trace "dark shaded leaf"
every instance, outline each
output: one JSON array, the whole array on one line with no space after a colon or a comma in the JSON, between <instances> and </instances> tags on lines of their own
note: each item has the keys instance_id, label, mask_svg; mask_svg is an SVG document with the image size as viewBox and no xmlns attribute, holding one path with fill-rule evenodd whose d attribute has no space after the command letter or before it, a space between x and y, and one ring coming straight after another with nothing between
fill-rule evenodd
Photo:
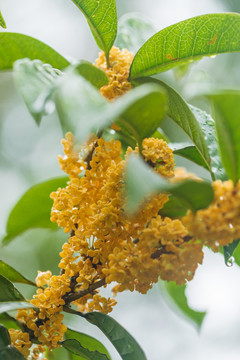
<instances>
[{"instance_id":1,"label":"dark shaded leaf","mask_svg":"<svg viewBox=\"0 0 240 360\"><path fill-rule=\"evenodd\" d=\"M125 129L138 140L139 144L145 137L148 137L155 132L160 125L166 114L167 108L167 97L164 89L158 86L153 86L153 84L146 84L140 87L133 90L123 98L119 99L118 108L123 110L119 120L115 121L120 128ZM124 108L127 104L127 109L125 110Z\"/></svg>"},{"instance_id":2,"label":"dark shaded leaf","mask_svg":"<svg viewBox=\"0 0 240 360\"><path fill-rule=\"evenodd\" d=\"M49 64L45 64L39 60L19 59L21 60L16 61L13 68L14 72L14 75L18 90L21 95L22 96L29 111L35 120L37 124L41 124L40 123L42 116L49 114L53 112L55 108L53 101L51 99L52 94L54 89L55 83L60 73L60 71L52 68Z\"/></svg>"},{"instance_id":3,"label":"dark shaded leaf","mask_svg":"<svg viewBox=\"0 0 240 360\"><path fill-rule=\"evenodd\" d=\"M97 44L105 53L107 58L110 50L113 44L116 37L117 31L117 14L115 0L78 0L72 0L79 8L83 13L87 20L94 37Z\"/></svg>"},{"instance_id":4,"label":"dark shaded leaf","mask_svg":"<svg viewBox=\"0 0 240 360\"><path fill-rule=\"evenodd\" d=\"M73 330L68 327L68 329L65 335L67 339L76 339L81 345L83 347L88 350L92 352L97 352L101 354L105 354L105 359L111 359L110 355L105 347L101 342L94 338L86 334ZM72 354L71 356L71 360L75 360L79 359L79 356L76 356ZM100 360L100 356L99 359Z\"/></svg>"},{"instance_id":5,"label":"dark shaded leaf","mask_svg":"<svg viewBox=\"0 0 240 360\"><path fill-rule=\"evenodd\" d=\"M183 157L193 162L198 165L203 167L207 170L209 171L209 168L206 163L201 156L199 152L196 148L196 147L190 144L182 143L170 143L169 146L173 149L173 153L176 155Z\"/></svg>"},{"instance_id":6,"label":"dark shaded leaf","mask_svg":"<svg viewBox=\"0 0 240 360\"><path fill-rule=\"evenodd\" d=\"M21 293L17 290L11 282L3 276L1 274L0 277L0 302L23 301L25 300ZM4 312L7 311L9 310L4 310Z\"/></svg>"},{"instance_id":7,"label":"dark shaded leaf","mask_svg":"<svg viewBox=\"0 0 240 360\"><path fill-rule=\"evenodd\" d=\"M85 319L91 323L95 325L104 333L114 346L120 355L123 360L146 360L146 357L143 351L139 345L136 341L121 325L108 315L98 312L91 312L93 313L88 313L84 315Z\"/></svg>"},{"instance_id":8,"label":"dark shaded leaf","mask_svg":"<svg viewBox=\"0 0 240 360\"><path fill-rule=\"evenodd\" d=\"M177 307L181 314L196 325L199 331L201 327L204 319L206 315L206 312L202 312L196 311L189 307L187 298L185 292L187 286L185 285L181 286L177 285L174 281L170 282L165 281L164 283L163 281L163 286L165 289L170 298Z\"/></svg>"},{"instance_id":9,"label":"dark shaded leaf","mask_svg":"<svg viewBox=\"0 0 240 360\"><path fill-rule=\"evenodd\" d=\"M129 213L135 212L145 199L151 195L158 193L169 193L173 195L183 202L183 205L195 212L200 209L208 206L212 202L214 194L211 184L207 182L188 180L181 182L172 183L166 180L155 172L138 156L134 154L129 157L126 168L126 185L127 205L127 209Z\"/></svg>"},{"instance_id":10,"label":"dark shaded leaf","mask_svg":"<svg viewBox=\"0 0 240 360\"><path fill-rule=\"evenodd\" d=\"M27 279L23 276L16 270L1 260L0 261L0 275L1 275L8 279L9 281L17 283L24 283L30 285L35 286L37 285L33 282Z\"/></svg>"},{"instance_id":11,"label":"dark shaded leaf","mask_svg":"<svg viewBox=\"0 0 240 360\"><path fill-rule=\"evenodd\" d=\"M4 348L11 344L11 341L9 333L7 329L7 328L0 324L0 351Z\"/></svg>"},{"instance_id":12,"label":"dark shaded leaf","mask_svg":"<svg viewBox=\"0 0 240 360\"><path fill-rule=\"evenodd\" d=\"M58 226L50 221L50 214L53 201L50 198L51 192L56 191L60 187L65 187L68 179L67 177L61 177L52 179L36 185L29 189L21 198L12 210L8 218L7 227L7 235L4 237L3 242L5 244L11 241L15 237L19 235L23 232L31 228L43 228L56 229Z\"/></svg>"},{"instance_id":13,"label":"dark shaded leaf","mask_svg":"<svg viewBox=\"0 0 240 360\"><path fill-rule=\"evenodd\" d=\"M187 205L180 199L170 194L169 199L164 205L163 208L159 210L159 215L166 217L175 218L181 217L185 215L188 209Z\"/></svg>"},{"instance_id":14,"label":"dark shaded leaf","mask_svg":"<svg viewBox=\"0 0 240 360\"><path fill-rule=\"evenodd\" d=\"M212 94L209 96L213 103L214 108L215 112L215 117L218 139L221 156L224 167L229 178L233 180L233 182L237 182L240 177L240 126L239 128L240 120L240 91L236 90L230 90L225 92L217 94Z\"/></svg>"},{"instance_id":15,"label":"dark shaded leaf","mask_svg":"<svg viewBox=\"0 0 240 360\"><path fill-rule=\"evenodd\" d=\"M120 19L118 23L118 33L116 39L115 44L118 48L122 49L124 48L134 53L135 54L144 43L155 33L155 29L151 21L141 14L139 13L130 13L123 15Z\"/></svg>"},{"instance_id":16,"label":"dark shaded leaf","mask_svg":"<svg viewBox=\"0 0 240 360\"><path fill-rule=\"evenodd\" d=\"M233 241L232 243L228 245L223 247L224 255L225 264L228 266L230 266L232 265L234 260L235 260L233 256L235 250L238 246L240 241L240 239Z\"/></svg>"},{"instance_id":17,"label":"dark shaded leaf","mask_svg":"<svg viewBox=\"0 0 240 360\"><path fill-rule=\"evenodd\" d=\"M193 60L198 60L205 56L210 56L222 53L232 52L236 52L240 51L240 14L234 13L213 14L203 15L191 18L168 27L160 31L149 39L141 48L136 55L133 61L130 71L130 78L134 79L139 77L156 74L170 69Z\"/></svg>"},{"instance_id":18,"label":"dark shaded leaf","mask_svg":"<svg viewBox=\"0 0 240 360\"><path fill-rule=\"evenodd\" d=\"M95 351L91 351L81 345L81 343L75 339L69 339L62 341L61 344L64 348L76 355L78 355L76 358L80 356L82 359L91 360L109 360L109 358L104 354L99 353L101 352Z\"/></svg>"},{"instance_id":19,"label":"dark shaded leaf","mask_svg":"<svg viewBox=\"0 0 240 360\"><path fill-rule=\"evenodd\" d=\"M0 34L0 70L7 70L12 69L14 62L19 59L28 58L32 60L37 59L49 64L54 67L61 70L69 65L68 61L58 53L50 47L44 43L36 39L26 35L15 33L4 32Z\"/></svg>"},{"instance_id":20,"label":"dark shaded leaf","mask_svg":"<svg viewBox=\"0 0 240 360\"><path fill-rule=\"evenodd\" d=\"M0 350L0 359L7 360L26 360L24 356L14 347L10 345L4 349Z\"/></svg>"}]
</instances>

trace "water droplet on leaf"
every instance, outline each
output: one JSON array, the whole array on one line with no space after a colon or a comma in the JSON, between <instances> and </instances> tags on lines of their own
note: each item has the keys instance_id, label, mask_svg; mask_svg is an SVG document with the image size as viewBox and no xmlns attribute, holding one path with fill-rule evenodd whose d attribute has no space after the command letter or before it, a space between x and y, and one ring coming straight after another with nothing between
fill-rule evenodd
<instances>
[{"instance_id":1,"label":"water droplet on leaf","mask_svg":"<svg viewBox=\"0 0 240 360\"><path fill-rule=\"evenodd\" d=\"M235 261L235 259L232 255L230 258L229 256L229 260L228 258L226 265L229 267L232 267Z\"/></svg>"}]
</instances>

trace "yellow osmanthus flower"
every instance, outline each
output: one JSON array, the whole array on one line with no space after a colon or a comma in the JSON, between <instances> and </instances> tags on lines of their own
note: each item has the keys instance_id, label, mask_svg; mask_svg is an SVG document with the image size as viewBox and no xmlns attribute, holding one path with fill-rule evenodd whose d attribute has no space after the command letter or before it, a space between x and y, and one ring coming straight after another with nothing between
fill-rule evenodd
<instances>
[{"instance_id":1,"label":"yellow osmanthus flower","mask_svg":"<svg viewBox=\"0 0 240 360\"><path fill-rule=\"evenodd\" d=\"M219 246L224 246L230 243L235 239L240 238L240 226L239 222L240 214L240 182L238 182L235 187L231 180L223 182L219 180L212 183L214 191L214 200L208 208L197 211L194 215L190 210L183 219L185 225L193 236L201 240L206 245L211 247L214 251L218 250Z\"/></svg>"},{"instance_id":2,"label":"yellow osmanthus flower","mask_svg":"<svg viewBox=\"0 0 240 360\"><path fill-rule=\"evenodd\" d=\"M95 310L106 312L111 311L116 302L111 299L107 299L99 295L97 291L85 293L92 286L105 279L105 283L118 282L117 286L113 289L114 293L127 289L140 291L144 294L161 275L165 276L166 266L161 260L161 256L152 256L158 254L160 244L149 247L148 242L143 240L148 233L148 227L168 199L167 194L159 194L150 199L140 211L130 218L124 213L123 184L123 172L126 162L121 157L121 144L117 141L106 141L101 138L96 142L89 168L85 172L85 176L80 178L72 178L65 189L60 189L50 195L54 201L51 220L58 223L67 232L72 231L68 243L64 244L60 255L62 259L59 265L68 278L74 278L75 284L75 291L83 292L84 296L74 302L78 306L80 311L90 311ZM143 154L146 162L150 162L155 171L165 177L172 177L174 164L172 151L163 140L150 138L143 141ZM201 246L195 244L194 240L186 241L182 239L189 234L179 220L174 222L171 246L176 248L172 257L168 250L163 253L168 255L174 266L175 262L187 261L184 256L188 253L191 243L193 252L200 249L201 255ZM172 281L175 276L178 283L183 283L192 277L197 265L190 262L187 275L183 263L180 275L175 268L169 277ZM176 224L181 224L182 228L178 237L182 241L176 242ZM133 150L129 148L127 156L138 149ZM201 262L199 255L196 262ZM156 230L151 229L156 234Z\"/></svg>"},{"instance_id":3,"label":"yellow osmanthus flower","mask_svg":"<svg viewBox=\"0 0 240 360\"><path fill-rule=\"evenodd\" d=\"M129 69L133 59L134 54L125 49L121 50L116 47L112 47L110 51L109 58L110 67L107 66L106 58L104 52L100 52L99 57L96 61L96 65L102 70L106 73L109 79L109 83L100 88L100 92L106 99L113 100L129 91L132 87L131 83L128 81Z\"/></svg>"},{"instance_id":4,"label":"yellow osmanthus flower","mask_svg":"<svg viewBox=\"0 0 240 360\"><path fill-rule=\"evenodd\" d=\"M127 289L131 291L136 290L142 293L146 293L151 288L154 283L158 281L159 275L163 280L174 281L181 286L188 280L192 280L197 267L202 261L203 256L202 249L202 245L188 235L188 231L184 226L180 220L173 220L169 218L162 219L159 215L151 220L150 224L142 231L136 243L126 243L122 245L122 250L115 248L113 253L109 255L110 261L110 265L107 274L106 282L110 282L115 281L119 283L114 289L115 292L122 291Z\"/></svg>"},{"instance_id":5,"label":"yellow osmanthus flower","mask_svg":"<svg viewBox=\"0 0 240 360\"><path fill-rule=\"evenodd\" d=\"M30 337L28 333L27 332L23 332L20 330L13 329L9 329L9 333L11 340L12 345L18 349L16 350L19 350L26 359L27 359L30 353L30 349L32 346L32 342L30 341Z\"/></svg>"},{"instance_id":6,"label":"yellow osmanthus flower","mask_svg":"<svg viewBox=\"0 0 240 360\"><path fill-rule=\"evenodd\" d=\"M142 145L143 147L142 154L146 162L152 167L153 167L156 172L163 176L168 177L172 177L174 174L174 164L173 153L172 149L170 149L165 141L161 139L151 138L145 138Z\"/></svg>"}]
</instances>

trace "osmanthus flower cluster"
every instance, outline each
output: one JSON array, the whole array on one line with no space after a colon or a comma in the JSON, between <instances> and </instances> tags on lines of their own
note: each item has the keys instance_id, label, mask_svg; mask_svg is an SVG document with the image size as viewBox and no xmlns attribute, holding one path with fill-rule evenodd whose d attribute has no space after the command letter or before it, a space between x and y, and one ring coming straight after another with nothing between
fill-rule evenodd
<instances>
[{"instance_id":1,"label":"osmanthus flower cluster","mask_svg":"<svg viewBox=\"0 0 240 360\"><path fill-rule=\"evenodd\" d=\"M133 153L137 154L160 176L173 182L196 176L174 168L173 152L163 139L145 138L142 143L140 155L138 146L134 149L129 147L124 155L120 141L113 140L107 141L103 137L91 136L84 146L79 147L75 142L73 134L69 132L63 140L64 156L59 157L60 167L70 176L66 188L60 188L51 194L53 201L51 220L70 234L60 253L61 260L59 264L60 275L52 275L50 271L39 273L36 279L38 289L31 302L36 308L18 310L17 319L24 327L25 331L11 329L10 334L13 345L27 358L36 359L42 358L46 345L50 350L59 346L67 329L63 322L62 310L72 304L81 312L99 311L107 314L111 311L117 300L102 296L98 289L113 284L112 291L114 295L125 290L136 291L145 294L159 278L182 285L191 280L198 266L203 260L203 245L209 246L215 250L221 245L228 244L240 236L240 227L238 223L240 212L240 199L239 183L235 188L231 181L224 182L218 181L212 183L216 198L208 208L193 213L189 211L183 220L160 216L159 212L169 199L167 193L162 193L148 197L138 211L131 216L126 212L125 175L126 162ZM101 94L112 101L132 88L128 80L128 74L133 55L126 50L121 51L112 47L109 58L110 68L106 64L105 56L102 52L96 62L97 66L105 70L109 78L110 82L99 90Z\"/></svg>"}]
</instances>

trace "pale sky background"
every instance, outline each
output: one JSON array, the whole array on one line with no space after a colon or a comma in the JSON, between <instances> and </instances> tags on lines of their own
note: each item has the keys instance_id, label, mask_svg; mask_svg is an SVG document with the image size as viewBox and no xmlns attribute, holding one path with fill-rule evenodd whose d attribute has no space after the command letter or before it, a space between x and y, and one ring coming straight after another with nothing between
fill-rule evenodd
<instances>
[{"instance_id":1,"label":"pale sky background","mask_svg":"<svg viewBox=\"0 0 240 360\"><path fill-rule=\"evenodd\" d=\"M146 353L148 360L203 360L210 359L227 360L239 360L240 348L240 292L238 288L240 281L240 269L235 265L229 268L224 265L223 257L219 254L214 254L206 249L203 265L199 268L193 281L189 283L187 292L191 306L199 310L208 312L200 334L196 330L192 325L177 315L166 302L157 285L146 296L127 292L117 297L118 303L111 315L123 325L139 342ZM11 73L0 74L0 226L0 235L3 235L8 212L17 200L30 186L50 177L61 175L57 161L57 154L61 152L61 133L55 115L45 118L38 129L15 90ZM0 0L0 8L8 26L7 31L23 33L42 40L65 56L93 61L98 51L84 17L74 4L69 0ZM117 0L119 14L131 11L142 12L152 20L157 30L174 23L196 15L214 12L222 12L228 10L221 1L203 0L199 2L192 0L170 0L166 1L150 0ZM27 274L27 267L36 269L39 264L35 264L32 255L31 241L37 241L39 250L44 251L41 247L39 236L34 232L22 237L7 248L0 249L1 258ZM112 352L114 360L120 359L115 351L95 328L78 320L78 328L100 338ZM224 78L229 86L236 86L231 79L239 77L239 72ZM190 73L196 85L199 74L205 71L199 64L199 71ZM181 87L189 96L192 88L182 80ZM51 237L54 243L54 235L41 233L44 239ZM224 69L220 69L215 68L216 73L224 73ZM13 255L16 245L18 253Z\"/></svg>"}]
</instances>

